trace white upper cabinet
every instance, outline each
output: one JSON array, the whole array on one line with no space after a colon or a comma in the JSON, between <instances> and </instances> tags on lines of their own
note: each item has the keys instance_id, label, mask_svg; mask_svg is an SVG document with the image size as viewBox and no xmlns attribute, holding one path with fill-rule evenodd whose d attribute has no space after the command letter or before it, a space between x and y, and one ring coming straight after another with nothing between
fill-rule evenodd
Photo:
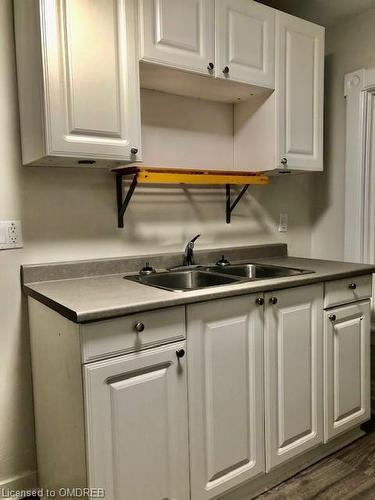
<instances>
[{"instance_id":1,"label":"white upper cabinet","mask_svg":"<svg viewBox=\"0 0 375 500\"><path fill-rule=\"evenodd\" d=\"M274 88L275 72L275 10L250 0L216 0L215 4L216 32L216 75L221 78L267 87Z\"/></svg>"},{"instance_id":2,"label":"white upper cabinet","mask_svg":"<svg viewBox=\"0 0 375 500\"><path fill-rule=\"evenodd\" d=\"M231 488L264 472L264 400L263 377L263 307L256 304L256 295L229 298L187 306L187 327L188 349L190 466L191 476L191 498L195 500L208 500L222 494Z\"/></svg>"},{"instance_id":3,"label":"white upper cabinet","mask_svg":"<svg viewBox=\"0 0 375 500\"><path fill-rule=\"evenodd\" d=\"M324 47L325 33L324 28L301 19L276 11L276 55L275 92L268 96L261 96L234 104L234 169L266 172L275 170L288 172L299 171L323 171L323 114L324 92Z\"/></svg>"},{"instance_id":4,"label":"white upper cabinet","mask_svg":"<svg viewBox=\"0 0 375 500\"><path fill-rule=\"evenodd\" d=\"M126 0L15 0L15 15L18 77L21 121L23 164L77 165L87 160L99 164L141 160L138 62L136 38L136 13L133 1Z\"/></svg>"},{"instance_id":5,"label":"white upper cabinet","mask_svg":"<svg viewBox=\"0 0 375 500\"><path fill-rule=\"evenodd\" d=\"M209 63L214 64L214 0L141 0L141 11L140 15L141 27L141 60L146 61L204 74L210 74Z\"/></svg>"},{"instance_id":6,"label":"white upper cabinet","mask_svg":"<svg viewBox=\"0 0 375 500\"><path fill-rule=\"evenodd\" d=\"M320 284L272 292L266 295L265 328L265 352L266 434L266 455L267 471L323 442L323 319L322 315L323 303L323 288Z\"/></svg>"},{"instance_id":7,"label":"white upper cabinet","mask_svg":"<svg viewBox=\"0 0 375 500\"><path fill-rule=\"evenodd\" d=\"M255 86L274 88L275 54L275 10L249 0L141 0L140 18L141 30L141 60L172 68L216 77ZM155 83L145 69L144 77L147 85L155 86ZM236 95L243 97L245 90L236 87L233 94L234 101ZM182 85L181 78L176 76L176 92L181 92ZM158 74L159 78L168 78L163 74Z\"/></svg>"},{"instance_id":8,"label":"white upper cabinet","mask_svg":"<svg viewBox=\"0 0 375 500\"><path fill-rule=\"evenodd\" d=\"M277 125L278 151L277 158L281 168L305 170L323 170L323 110L324 88L324 43L325 31L322 27L286 14L278 12L276 16L277 48L277 57L276 86L278 94L277 103Z\"/></svg>"}]
</instances>

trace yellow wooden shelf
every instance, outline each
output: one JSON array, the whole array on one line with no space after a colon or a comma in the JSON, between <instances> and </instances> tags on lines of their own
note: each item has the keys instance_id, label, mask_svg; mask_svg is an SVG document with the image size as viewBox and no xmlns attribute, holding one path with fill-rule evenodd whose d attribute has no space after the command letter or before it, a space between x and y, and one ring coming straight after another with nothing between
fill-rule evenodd
<instances>
[{"instance_id":1,"label":"yellow wooden shelf","mask_svg":"<svg viewBox=\"0 0 375 500\"><path fill-rule=\"evenodd\" d=\"M173 184L206 185L226 185L226 222L230 224L232 211L245 193L250 185L266 185L270 182L268 177L260 173L237 171L207 170L178 169L158 167L138 166L118 167L112 170L116 175L117 202L118 208L118 227L124 227L124 215L137 184ZM242 189L233 202L231 202L231 185L243 185ZM123 179L127 177L133 177L125 198L123 198Z\"/></svg>"},{"instance_id":2,"label":"yellow wooden shelf","mask_svg":"<svg viewBox=\"0 0 375 500\"><path fill-rule=\"evenodd\" d=\"M228 184L235 185L251 184L260 185L265 185L269 183L269 178L262 174L250 172L236 171L208 170L177 169L157 167L137 166L132 166L128 167L116 167L113 172L122 176L136 176L138 183L147 184L178 184L211 185L224 185Z\"/></svg>"}]
</instances>

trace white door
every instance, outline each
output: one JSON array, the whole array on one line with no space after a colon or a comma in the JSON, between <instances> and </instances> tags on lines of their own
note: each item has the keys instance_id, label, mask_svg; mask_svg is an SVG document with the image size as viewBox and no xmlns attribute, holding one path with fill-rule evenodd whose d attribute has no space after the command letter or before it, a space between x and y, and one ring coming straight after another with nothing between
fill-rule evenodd
<instances>
[{"instance_id":1,"label":"white door","mask_svg":"<svg viewBox=\"0 0 375 500\"><path fill-rule=\"evenodd\" d=\"M326 441L349 429L357 426L370 418L371 414L370 389L370 300L335 308L325 312L325 437Z\"/></svg>"},{"instance_id":2,"label":"white door","mask_svg":"<svg viewBox=\"0 0 375 500\"><path fill-rule=\"evenodd\" d=\"M210 499L243 482L264 472L265 468L264 453L264 420L263 359L263 305L256 305L256 297L252 295L205 302L187 307L187 339L189 353L188 364L190 461L192 499L197 500Z\"/></svg>"},{"instance_id":3,"label":"white door","mask_svg":"<svg viewBox=\"0 0 375 500\"><path fill-rule=\"evenodd\" d=\"M189 500L189 492L186 369L186 356L178 358L176 352L186 348L183 342L86 365L84 369L87 428L88 482L90 488L105 488L107 500Z\"/></svg>"},{"instance_id":4,"label":"white door","mask_svg":"<svg viewBox=\"0 0 375 500\"><path fill-rule=\"evenodd\" d=\"M210 63L214 64L214 0L141 0L141 59L148 62L166 65L174 68L201 73L207 75L211 75Z\"/></svg>"},{"instance_id":5,"label":"white door","mask_svg":"<svg viewBox=\"0 0 375 500\"><path fill-rule=\"evenodd\" d=\"M275 72L275 10L251 0L216 0L215 4L216 8L216 75L221 78L267 87L274 88Z\"/></svg>"},{"instance_id":6,"label":"white door","mask_svg":"<svg viewBox=\"0 0 375 500\"><path fill-rule=\"evenodd\" d=\"M266 305L265 316L265 377L266 411L266 453L267 471L321 443L323 438L323 288L321 284L295 288L268 293L265 298Z\"/></svg>"},{"instance_id":7,"label":"white door","mask_svg":"<svg viewBox=\"0 0 375 500\"><path fill-rule=\"evenodd\" d=\"M89 157L118 160L140 160L140 117L138 63L135 41L136 17L133 0L40 0L44 46L43 51L44 59L43 63L45 91L45 117L47 133L47 149L49 155L72 157Z\"/></svg>"},{"instance_id":8,"label":"white door","mask_svg":"<svg viewBox=\"0 0 375 500\"><path fill-rule=\"evenodd\" d=\"M279 12L276 16L276 59L276 86L278 94L277 107L278 167L311 171L323 170L323 110L324 88L324 28L298 18Z\"/></svg>"}]
</instances>

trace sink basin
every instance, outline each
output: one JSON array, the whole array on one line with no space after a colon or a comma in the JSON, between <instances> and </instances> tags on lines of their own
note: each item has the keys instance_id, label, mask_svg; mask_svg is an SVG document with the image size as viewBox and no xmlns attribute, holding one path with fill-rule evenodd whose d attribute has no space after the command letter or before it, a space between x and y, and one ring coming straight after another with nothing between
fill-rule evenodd
<instances>
[{"instance_id":1,"label":"sink basin","mask_svg":"<svg viewBox=\"0 0 375 500\"><path fill-rule=\"evenodd\" d=\"M197 270L189 270L187 271L177 271L157 273L145 276L138 275L136 276L127 276L125 279L160 288L172 291L188 291L229 284L239 282L242 280L234 276L230 276Z\"/></svg>"},{"instance_id":2,"label":"sink basin","mask_svg":"<svg viewBox=\"0 0 375 500\"><path fill-rule=\"evenodd\" d=\"M292 268L288 268L279 266L264 265L252 264L246 264L228 265L223 267L217 266L212 266L205 269L205 270L232 276L244 277L250 279L268 279L280 277L294 276L296 275L310 273L310 271Z\"/></svg>"},{"instance_id":3,"label":"sink basin","mask_svg":"<svg viewBox=\"0 0 375 500\"><path fill-rule=\"evenodd\" d=\"M257 280L293 276L313 272L307 270L278 266L246 263L244 264L233 264L223 267L215 265L213 266L206 266L174 270L160 272L149 275L140 275L126 276L125 279L147 285L171 291L179 292L197 290L215 286L225 285Z\"/></svg>"}]
</instances>

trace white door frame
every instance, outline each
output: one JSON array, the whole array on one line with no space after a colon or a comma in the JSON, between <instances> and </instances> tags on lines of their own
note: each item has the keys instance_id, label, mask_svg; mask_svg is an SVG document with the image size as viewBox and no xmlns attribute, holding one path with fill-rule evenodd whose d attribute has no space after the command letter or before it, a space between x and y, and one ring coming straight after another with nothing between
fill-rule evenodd
<instances>
[{"instance_id":1,"label":"white door frame","mask_svg":"<svg viewBox=\"0 0 375 500\"><path fill-rule=\"evenodd\" d=\"M344 93L346 100L346 149L345 172L345 260L354 262L371 263L375 262L375 189L371 187L375 180L375 163L373 167L372 150L375 154L374 128L375 124L375 68L370 69L361 69L346 75Z\"/></svg>"}]
</instances>

